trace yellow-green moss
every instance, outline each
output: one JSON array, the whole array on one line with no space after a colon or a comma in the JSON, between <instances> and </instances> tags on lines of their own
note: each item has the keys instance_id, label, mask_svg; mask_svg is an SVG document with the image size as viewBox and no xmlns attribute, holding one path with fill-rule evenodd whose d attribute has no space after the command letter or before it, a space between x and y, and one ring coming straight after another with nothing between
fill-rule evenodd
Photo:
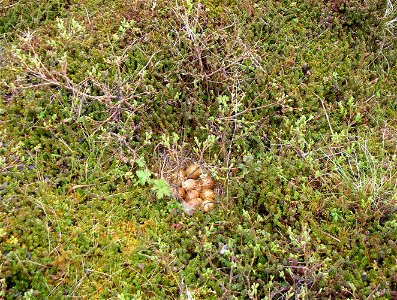
<instances>
[{"instance_id":1,"label":"yellow-green moss","mask_svg":"<svg viewBox=\"0 0 397 300\"><path fill-rule=\"evenodd\" d=\"M392 299L397 294L396 267L397 248L396 185L396 83L395 11L385 1L336 1L329 4L317 1L83 1L40 1L34 6L28 1L5 1L6 9L0 7L0 118L0 299L56 299L78 297L88 299L174 299L191 295L195 299L340 299L363 298ZM186 216L176 198L157 199L150 182L138 183L137 170L150 168L152 178L164 175L164 164L183 154L202 161L216 176L220 184L217 209L211 213Z\"/></svg>"}]
</instances>

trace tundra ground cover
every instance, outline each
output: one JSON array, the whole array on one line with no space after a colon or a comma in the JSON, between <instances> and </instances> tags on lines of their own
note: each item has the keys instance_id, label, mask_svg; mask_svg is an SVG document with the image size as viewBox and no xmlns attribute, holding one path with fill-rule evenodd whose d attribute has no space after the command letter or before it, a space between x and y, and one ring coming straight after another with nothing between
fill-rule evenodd
<instances>
[{"instance_id":1,"label":"tundra ground cover","mask_svg":"<svg viewBox=\"0 0 397 300\"><path fill-rule=\"evenodd\" d=\"M397 294L397 193L396 14L394 1L167 1L91 0L81 1L51 0L47 1L3 0L0 4L0 147L0 299L175 299L393 299ZM208 214L185 215L178 201L171 196L164 184L176 165L192 161L202 164L218 181L217 209Z\"/></svg>"}]
</instances>

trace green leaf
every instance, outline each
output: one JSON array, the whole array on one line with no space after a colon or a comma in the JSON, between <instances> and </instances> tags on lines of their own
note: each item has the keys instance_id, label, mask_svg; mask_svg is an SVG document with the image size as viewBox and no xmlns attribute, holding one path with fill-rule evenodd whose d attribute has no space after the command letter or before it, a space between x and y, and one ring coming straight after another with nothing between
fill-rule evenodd
<instances>
[{"instance_id":1,"label":"green leaf","mask_svg":"<svg viewBox=\"0 0 397 300\"><path fill-rule=\"evenodd\" d=\"M333 221L335 221L335 222L339 220L340 219L339 214L337 209L332 209L330 213L331 216Z\"/></svg>"},{"instance_id":2,"label":"green leaf","mask_svg":"<svg viewBox=\"0 0 397 300\"><path fill-rule=\"evenodd\" d=\"M145 185L148 181L151 176L151 172L147 169L143 170L138 170L137 169L136 174L138 178L138 183L141 185Z\"/></svg>"},{"instance_id":3,"label":"green leaf","mask_svg":"<svg viewBox=\"0 0 397 300\"><path fill-rule=\"evenodd\" d=\"M135 161L137 165L141 168L144 168L145 167L145 163L143 159L141 158L142 159L138 159Z\"/></svg>"},{"instance_id":4,"label":"green leaf","mask_svg":"<svg viewBox=\"0 0 397 300\"><path fill-rule=\"evenodd\" d=\"M153 186L152 190L155 191L157 199L161 199L165 196L171 196L171 190L167 182L163 179L153 179L152 182Z\"/></svg>"}]
</instances>

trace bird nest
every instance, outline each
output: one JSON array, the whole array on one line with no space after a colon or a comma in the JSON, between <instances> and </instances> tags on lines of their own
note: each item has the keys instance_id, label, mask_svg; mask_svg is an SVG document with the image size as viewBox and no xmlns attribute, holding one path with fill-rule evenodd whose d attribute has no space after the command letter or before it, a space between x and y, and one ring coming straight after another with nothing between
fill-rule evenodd
<instances>
[{"instance_id":1,"label":"bird nest","mask_svg":"<svg viewBox=\"0 0 397 300\"><path fill-rule=\"evenodd\" d=\"M211 173L210 171L215 169L188 157L188 155L181 155L181 153L176 153L168 149L161 154L161 158L158 162L158 175L162 178L166 180L171 187L174 197L180 201L186 213L190 215L198 211L203 211L207 213L215 209L218 203L217 199L219 198L222 190L219 184Z\"/></svg>"}]
</instances>

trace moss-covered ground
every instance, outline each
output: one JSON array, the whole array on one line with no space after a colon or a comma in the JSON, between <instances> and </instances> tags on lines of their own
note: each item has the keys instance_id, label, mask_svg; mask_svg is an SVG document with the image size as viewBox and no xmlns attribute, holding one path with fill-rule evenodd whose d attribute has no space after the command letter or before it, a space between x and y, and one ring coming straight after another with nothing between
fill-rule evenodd
<instances>
[{"instance_id":1,"label":"moss-covered ground","mask_svg":"<svg viewBox=\"0 0 397 300\"><path fill-rule=\"evenodd\" d=\"M230 0L83 0L0 0L0 299L397 299L397 3L393 0L266 1ZM178 167L195 161L216 178L217 206L213 212L187 215L167 185Z\"/></svg>"}]
</instances>

